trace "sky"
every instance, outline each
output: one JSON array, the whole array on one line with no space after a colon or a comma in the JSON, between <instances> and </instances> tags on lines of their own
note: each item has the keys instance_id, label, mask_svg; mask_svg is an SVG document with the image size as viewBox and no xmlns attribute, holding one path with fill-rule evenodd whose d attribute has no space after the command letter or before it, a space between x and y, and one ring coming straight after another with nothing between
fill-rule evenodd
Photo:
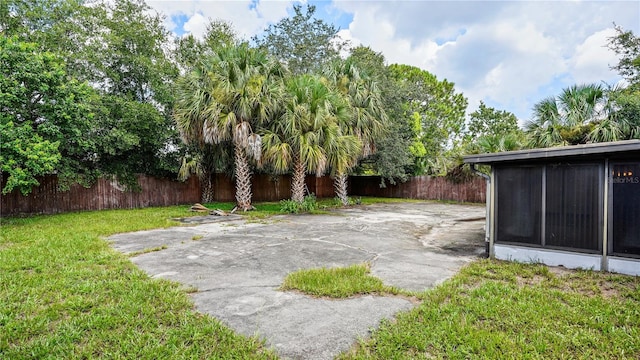
<instances>
[{"instance_id":1,"label":"sky","mask_svg":"<svg viewBox=\"0 0 640 360\"><path fill-rule=\"evenodd\" d=\"M340 29L339 35L354 46L363 45L383 54L388 64L398 63L415 66L433 73L438 78L453 82L457 91L462 92L469 100L468 112L474 111L482 100L488 106L513 112L522 124L531 117L533 105L542 99L559 94L562 89L575 84L596 83L614 85L622 80L610 67L618 62L617 55L607 48L608 38L615 35L613 23L640 36L640 1L586 1L580 0L552 1L383 1L349 0L314 1L266 0L147 0L149 6L165 16L165 25L176 37L191 33L197 37L202 36L209 20L221 19L230 23L240 36L246 39L262 33L267 26L291 15L295 4L312 4L316 6L316 16Z\"/></svg>"}]
</instances>

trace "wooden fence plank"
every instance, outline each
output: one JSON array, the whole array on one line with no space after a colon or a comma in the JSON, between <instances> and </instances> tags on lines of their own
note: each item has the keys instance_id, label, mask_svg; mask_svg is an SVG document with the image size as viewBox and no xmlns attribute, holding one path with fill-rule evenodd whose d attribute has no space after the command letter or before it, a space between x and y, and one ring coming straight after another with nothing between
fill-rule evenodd
<instances>
[{"instance_id":1,"label":"wooden fence plank","mask_svg":"<svg viewBox=\"0 0 640 360\"><path fill-rule=\"evenodd\" d=\"M0 207L0 216L7 216L23 214L46 214L86 210L96 210L126 208L137 208L153 206L166 206L199 202L201 196L198 178L192 178L183 183L166 179L159 179L143 176L137 177L142 190L138 192L126 191L123 186L112 180L100 179L90 188L85 188L80 185L72 185L69 191L58 191L57 176L47 176L39 179L41 185L33 190L29 196L23 196L20 192L16 191L1 196Z\"/></svg>"},{"instance_id":2,"label":"wooden fence plank","mask_svg":"<svg viewBox=\"0 0 640 360\"><path fill-rule=\"evenodd\" d=\"M483 203L486 199L486 182L483 178L475 177L469 181L462 183L454 183L443 177L420 176L411 178L408 182L392 185L387 182L384 188L380 188L381 179L377 176L353 176L349 178L350 184L350 192L351 196L367 196L416 199L433 200L446 200L450 201Z\"/></svg>"},{"instance_id":3,"label":"wooden fence plank","mask_svg":"<svg viewBox=\"0 0 640 360\"><path fill-rule=\"evenodd\" d=\"M9 216L23 214L47 214L73 211L124 208L137 208L153 206L165 206L200 202L201 196L200 182L195 176L184 182L141 176L137 177L141 188L140 192L125 191L124 187L113 180L99 179L91 188L85 188L79 185L73 185L69 191L58 191L58 182L56 176L47 176L39 179L41 184L28 197L16 191L1 196L0 209L0 216ZM424 176L415 177L404 183L390 184L383 188L378 185L382 182L379 176L353 176L349 178L349 196L366 196L473 202L481 203L485 201L486 184L484 179L477 177L465 183L452 183L445 178ZM277 201L290 198L291 177L287 175L275 176L264 174L254 174L252 184L253 201ZM235 202L235 192L233 179L223 174L214 174L212 181L215 201L226 202ZM334 197L333 179L327 176L323 177L307 176L306 181L307 188L319 198Z\"/></svg>"}]
</instances>

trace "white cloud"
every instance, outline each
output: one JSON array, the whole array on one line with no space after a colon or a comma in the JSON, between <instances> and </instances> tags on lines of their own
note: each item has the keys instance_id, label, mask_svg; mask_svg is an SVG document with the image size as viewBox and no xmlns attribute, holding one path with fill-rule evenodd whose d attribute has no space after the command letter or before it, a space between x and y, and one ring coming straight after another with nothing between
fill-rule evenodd
<instances>
[{"instance_id":1,"label":"white cloud","mask_svg":"<svg viewBox=\"0 0 640 360\"><path fill-rule=\"evenodd\" d=\"M558 94L562 88L576 83L600 81L615 82L620 78L608 68L618 60L605 47L614 23L640 34L640 1L389 1L372 1L334 0L326 17L333 18L340 12L350 14L354 20L347 26L343 26L340 34L343 38L352 40L353 45L363 44L384 54L388 63L399 63L413 65L432 72L440 79L445 78L457 84L456 88L469 98L469 112L473 111L481 99L496 107L513 112L522 119L528 118L533 104L543 98ZM203 20L220 18L231 22L240 35L246 38L261 33L264 28L286 16L296 1L257 1L253 6L250 0L199 1L150 1L150 5L168 15L184 14L188 19L184 29L201 36ZM166 26L177 26L168 21Z\"/></svg>"},{"instance_id":2,"label":"white cloud","mask_svg":"<svg viewBox=\"0 0 640 360\"><path fill-rule=\"evenodd\" d=\"M463 2L414 2L410 1L392 2L347 2L336 2L336 6L354 14L354 20L348 29L351 37L383 53L389 62L398 62L417 66L432 72L441 79L445 78L456 83L456 88L469 97L469 111L473 111L480 100L496 104L524 119L528 118L532 104L544 97L555 94L573 81L592 79L615 81L608 69L612 54L605 54L606 34L602 30L611 27L612 22L637 30L640 20L640 3L595 1L591 2L491 2L485 1Z\"/></svg>"},{"instance_id":3,"label":"white cloud","mask_svg":"<svg viewBox=\"0 0 640 360\"><path fill-rule=\"evenodd\" d=\"M396 36L396 27L390 20L385 18L385 10L376 5L371 5L355 13L353 20L348 29L343 30L342 34L347 38L351 39L356 44L362 44L366 46L370 46L373 50L383 53L388 63L401 63L416 66L427 70L433 66L432 62L435 56L438 46L434 41L427 39L420 43L414 43L411 39Z\"/></svg>"},{"instance_id":4,"label":"white cloud","mask_svg":"<svg viewBox=\"0 0 640 360\"><path fill-rule=\"evenodd\" d=\"M177 24L171 20L172 16L187 16L184 30L198 37L203 36L210 18L214 20L221 19L231 23L240 36L247 39L263 30L270 23L274 23L288 15L288 11L296 1L261 1L256 4L249 0L224 0L208 1L204 0L192 1L172 1L152 0L147 3L158 11L167 16L166 24L169 29L175 31Z\"/></svg>"},{"instance_id":5,"label":"white cloud","mask_svg":"<svg viewBox=\"0 0 640 360\"><path fill-rule=\"evenodd\" d=\"M183 28L185 32L193 34L196 36L201 37L206 32L206 28L209 20L199 13L195 13L184 23Z\"/></svg>"},{"instance_id":6,"label":"white cloud","mask_svg":"<svg viewBox=\"0 0 640 360\"><path fill-rule=\"evenodd\" d=\"M590 83L602 81L613 81L616 77L616 73L610 69L610 66L615 65L618 61L616 54L604 45L608 43L608 39L616 34L614 28L610 28L595 33L584 40L584 42L576 46L575 54L570 61L572 78L577 83Z\"/></svg>"}]
</instances>

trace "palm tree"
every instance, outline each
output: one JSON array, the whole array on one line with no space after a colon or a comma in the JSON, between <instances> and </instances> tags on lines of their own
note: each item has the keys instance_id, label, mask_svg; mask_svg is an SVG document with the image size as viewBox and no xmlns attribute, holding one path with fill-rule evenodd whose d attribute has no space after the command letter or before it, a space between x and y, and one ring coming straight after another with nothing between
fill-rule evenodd
<instances>
[{"instance_id":1,"label":"palm tree","mask_svg":"<svg viewBox=\"0 0 640 360\"><path fill-rule=\"evenodd\" d=\"M214 187L213 178L215 173L224 173L232 175L232 170L231 166L232 160L231 148L223 146L223 144L206 144L202 141L193 143L188 147L187 153L183 157L181 165L178 174L178 179L184 181L193 174L199 176L201 187L201 202L206 203L215 201Z\"/></svg>"},{"instance_id":2,"label":"palm tree","mask_svg":"<svg viewBox=\"0 0 640 360\"><path fill-rule=\"evenodd\" d=\"M517 150L521 149L521 137L516 133L508 133L503 135L481 135L472 145L470 151L472 153L493 153L500 152Z\"/></svg>"},{"instance_id":3,"label":"palm tree","mask_svg":"<svg viewBox=\"0 0 640 360\"><path fill-rule=\"evenodd\" d=\"M606 89L597 84L588 84L586 85L575 85L563 90L559 96L547 98L541 101L534 106L533 120L526 125L529 138L530 146L537 147L544 147L591 142L598 142L619 140L623 136L622 123L611 118Z\"/></svg>"},{"instance_id":4,"label":"palm tree","mask_svg":"<svg viewBox=\"0 0 640 360\"><path fill-rule=\"evenodd\" d=\"M356 157L355 161L350 162L350 166L344 166L344 163L336 164L333 172L336 194L344 205L348 205L347 180L348 171L356 165L358 159L367 157L375 153L375 141L383 135L386 128L387 118L379 90L375 81L360 74L358 67L348 60L335 62L324 71L324 75L336 90L348 99L352 116L339 124L343 134L355 136L362 146L360 152ZM347 151L341 147L341 157L347 156ZM344 142L343 146L348 147L353 146ZM336 160L341 158L335 156Z\"/></svg>"},{"instance_id":5,"label":"palm tree","mask_svg":"<svg viewBox=\"0 0 640 360\"><path fill-rule=\"evenodd\" d=\"M549 147L564 144L564 141L560 134L559 130L562 124L562 120L558 105L555 97L549 97L542 100L534 105L534 113L533 120L526 124L526 129L529 136L530 147Z\"/></svg>"},{"instance_id":6,"label":"palm tree","mask_svg":"<svg viewBox=\"0 0 640 360\"><path fill-rule=\"evenodd\" d=\"M275 113L277 106L278 83L283 74L283 68L267 56L264 52L251 48L245 43L234 46L224 46L205 58L189 73L177 81L177 98L174 114L183 139L188 142L202 142L206 144L229 144L233 146L234 170L236 189L236 208L245 211L252 209L251 200L251 172L249 160L261 161L262 152L261 139L256 130Z\"/></svg>"},{"instance_id":7,"label":"palm tree","mask_svg":"<svg viewBox=\"0 0 640 360\"><path fill-rule=\"evenodd\" d=\"M293 173L291 186L292 200L301 203L304 198L305 175L308 171L319 176L325 172L328 164L338 153L327 154L347 140L342 139L336 124L343 118L349 116L344 100L327 86L319 77L311 75L299 75L288 80L285 85L286 93L281 114L277 120L272 123L272 128L264 132L262 137L265 161L270 162L276 171L282 173L292 169Z\"/></svg>"},{"instance_id":8,"label":"palm tree","mask_svg":"<svg viewBox=\"0 0 640 360\"><path fill-rule=\"evenodd\" d=\"M347 182L349 170L355 166L362 153L362 143L360 139L353 135L344 135L341 127L337 124L332 124L326 128L324 146L328 158L327 162L331 169L331 174L334 178L334 186L336 195L340 200L343 205L348 205L349 201L348 194L348 184Z\"/></svg>"}]
</instances>

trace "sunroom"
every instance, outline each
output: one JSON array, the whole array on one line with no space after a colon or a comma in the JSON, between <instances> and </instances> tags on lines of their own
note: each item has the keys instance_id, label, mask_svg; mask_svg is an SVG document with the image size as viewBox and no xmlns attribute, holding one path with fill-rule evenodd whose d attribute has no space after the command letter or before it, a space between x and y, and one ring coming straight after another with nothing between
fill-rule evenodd
<instances>
[{"instance_id":1,"label":"sunroom","mask_svg":"<svg viewBox=\"0 0 640 360\"><path fill-rule=\"evenodd\" d=\"M640 140L625 141L474 155L464 156L464 161L475 167L479 165L490 165L490 172L487 201L488 214L487 221L489 255L494 258L524 262L538 262L553 266L560 266L616 272L633 275L640 275Z\"/></svg>"}]
</instances>

